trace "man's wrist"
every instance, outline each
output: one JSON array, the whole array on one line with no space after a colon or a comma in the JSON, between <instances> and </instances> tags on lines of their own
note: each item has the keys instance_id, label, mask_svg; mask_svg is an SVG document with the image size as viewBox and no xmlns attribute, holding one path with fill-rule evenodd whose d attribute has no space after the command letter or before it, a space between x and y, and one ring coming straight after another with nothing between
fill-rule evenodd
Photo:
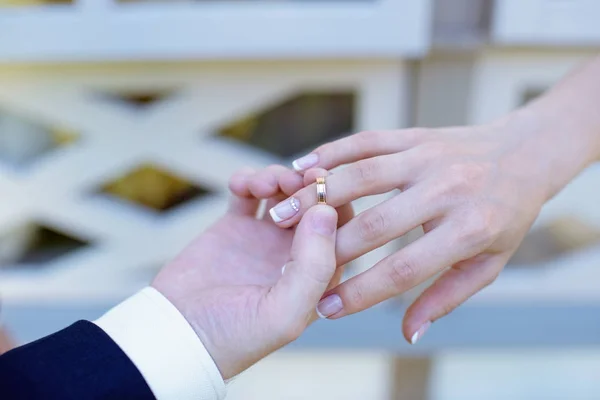
<instances>
[{"instance_id":1,"label":"man's wrist","mask_svg":"<svg viewBox=\"0 0 600 400\"><path fill-rule=\"evenodd\" d=\"M95 322L102 329L111 337L136 366L148 384L157 399L193 399L211 400L223 399L225 392L225 385L213 360L192 328L173 304L154 288L148 287L121 303Z\"/></svg>"},{"instance_id":2,"label":"man's wrist","mask_svg":"<svg viewBox=\"0 0 600 400\"><path fill-rule=\"evenodd\" d=\"M171 286L161 281L158 277L151 286L161 293L179 312L186 320L212 359L222 378L226 381L234 377L236 374L233 367L237 362L228 358L229 352L225 350L231 348L230 343L223 343L220 348L215 341L216 338L209 334L211 327L214 327L215 321L219 319L219 316L213 315L202 308L199 300L194 308L187 307L188 301L180 296L180 292L172 290Z\"/></svg>"}]
</instances>

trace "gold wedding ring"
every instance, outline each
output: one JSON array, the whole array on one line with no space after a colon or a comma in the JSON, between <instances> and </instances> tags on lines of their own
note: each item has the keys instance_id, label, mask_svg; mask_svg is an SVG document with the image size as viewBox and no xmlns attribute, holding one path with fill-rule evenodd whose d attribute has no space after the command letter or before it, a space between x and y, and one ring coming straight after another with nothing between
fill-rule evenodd
<instances>
[{"instance_id":1,"label":"gold wedding ring","mask_svg":"<svg viewBox=\"0 0 600 400\"><path fill-rule=\"evenodd\" d=\"M327 204L327 197L326 182L325 177L318 177L316 180L317 199L317 203L320 204Z\"/></svg>"}]
</instances>

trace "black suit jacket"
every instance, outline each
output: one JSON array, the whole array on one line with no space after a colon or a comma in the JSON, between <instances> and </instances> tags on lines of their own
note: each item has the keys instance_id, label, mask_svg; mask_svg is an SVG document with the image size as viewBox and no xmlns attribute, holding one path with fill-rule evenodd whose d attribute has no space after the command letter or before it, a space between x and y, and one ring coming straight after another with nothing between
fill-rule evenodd
<instances>
[{"instance_id":1,"label":"black suit jacket","mask_svg":"<svg viewBox=\"0 0 600 400\"><path fill-rule=\"evenodd\" d=\"M127 399L137 400L155 399L150 389L136 367L104 331L91 322L81 321L63 330L0 356L0 400L18 400L41 399L46 400Z\"/></svg>"}]
</instances>

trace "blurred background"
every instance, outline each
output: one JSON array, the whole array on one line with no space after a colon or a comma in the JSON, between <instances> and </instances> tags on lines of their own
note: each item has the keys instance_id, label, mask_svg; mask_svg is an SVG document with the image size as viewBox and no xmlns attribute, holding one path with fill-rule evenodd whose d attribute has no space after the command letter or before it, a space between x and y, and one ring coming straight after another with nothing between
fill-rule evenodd
<instances>
[{"instance_id":1,"label":"blurred background","mask_svg":"<svg viewBox=\"0 0 600 400\"><path fill-rule=\"evenodd\" d=\"M239 167L289 162L320 144L363 129L390 129L414 126L434 127L486 122L536 97L600 47L600 2L589 0L261 0L250 1L132 0L0 0L0 288L2 328L0 350L36 339L82 318L94 318L148 283L159 268L224 211L228 177ZM338 321L319 321L298 342L258 364L231 383L229 399L406 399L410 400L497 399L596 399L600 384L600 168L594 164L548 205L498 281L431 329L417 347L407 346L401 335L401 319L405 308L422 287L366 312ZM420 235L418 230L352 263L347 274L354 275ZM360 211L393 194L359 200L355 205Z\"/></svg>"}]
</instances>

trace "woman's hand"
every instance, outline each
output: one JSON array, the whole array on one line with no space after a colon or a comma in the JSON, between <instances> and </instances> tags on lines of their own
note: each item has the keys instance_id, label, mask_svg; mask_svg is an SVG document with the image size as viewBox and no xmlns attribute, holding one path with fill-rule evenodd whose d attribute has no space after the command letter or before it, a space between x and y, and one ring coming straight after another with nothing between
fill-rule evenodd
<instances>
[{"instance_id":1,"label":"woman's hand","mask_svg":"<svg viewBox=\"0 0 600 400\"><path fill-rule=\"evenodd\" d=\"M328 292L326 297L341 299L344 308L328 318L334 319L358 312L406 291L441 272L441 276L411 305L405 316L403 329L406 339L415 344L432 322L447 314L471 296L494 280L517 248L537 216L544 202L555 192L549 155L558 154L542 142L533 124L511 116L486 126L363 132L320 147L307 156L295 161L293 166L301 172L316 167L329 169L350 163L347 167L336 171L327 178L328 203L336 208L364 196L383 193L396 189L401 191L398 195L360 214L339 229L336 247L337 263L344 264L422 225L426 234L406 247L380 261L369 270L345 282ZM302 189L273 209L276 223L282 227L290 227L297 223L307 208L316 204L314 184ZM297 204L298 212L291 212L286 205L292 201Z\"/></svg>"}]
</instances>

